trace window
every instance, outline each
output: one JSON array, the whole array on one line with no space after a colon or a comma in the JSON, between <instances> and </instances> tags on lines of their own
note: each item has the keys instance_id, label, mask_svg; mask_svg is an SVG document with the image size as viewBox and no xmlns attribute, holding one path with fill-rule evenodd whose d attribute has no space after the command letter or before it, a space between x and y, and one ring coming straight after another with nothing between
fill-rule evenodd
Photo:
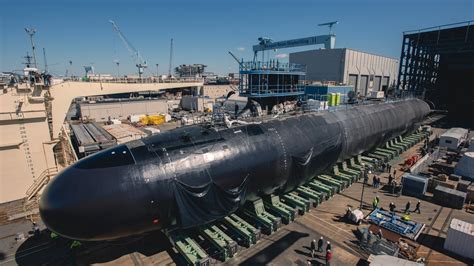
<instances>
[{"instance_id":1,"label":"window","mask_svg":"<svg viewBox=\"0 0 474 266\"><path fill-rule=\"evenodd\" d=\"M453 142L450 140L445 140L445 143L450 144Z\"/></svg>"}]
</instances>

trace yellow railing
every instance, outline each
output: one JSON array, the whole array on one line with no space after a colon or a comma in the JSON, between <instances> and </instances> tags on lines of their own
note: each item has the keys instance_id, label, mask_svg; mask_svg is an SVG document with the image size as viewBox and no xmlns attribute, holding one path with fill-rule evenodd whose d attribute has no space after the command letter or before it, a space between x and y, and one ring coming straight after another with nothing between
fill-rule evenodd
<instances>
[{"instance_id":1,"label":"yellow railing","mask_svg":"<svg viewBox=\"0 0 474 266\"><path fill-rule=\"evenodd\" d=\"M49 182L50 178L58 173L58 171L56 167L52 167L46 169L41 173L39 177L35 179L33 183L26 192L26 200L28 201L30 200L37 195L37 194L41 189L41 188Z\"/></svg>"}]
</instances>

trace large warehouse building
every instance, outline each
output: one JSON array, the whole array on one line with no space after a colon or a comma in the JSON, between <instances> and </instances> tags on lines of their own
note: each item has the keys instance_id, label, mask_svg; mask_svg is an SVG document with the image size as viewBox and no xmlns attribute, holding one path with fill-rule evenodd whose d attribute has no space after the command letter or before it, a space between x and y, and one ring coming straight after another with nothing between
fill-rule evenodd
<instances>
[{"instance_id":1,"label":"large warehouse building","mask_svg":"<svg viewBox=\"0 0 474 266\"><path fill-rule=\"evenodd\" d=\"M393 58L386 57L358 51L347 48L340 48L336 49L326 49L314 50L291 53L289 59L290 63L293 63L306 65L306 81L333 82L354 86L355 91L362 95L366 95L372 91L385 91L392 86L396 86L398 73L398 60Z\"/></svg>"}]
</instances>

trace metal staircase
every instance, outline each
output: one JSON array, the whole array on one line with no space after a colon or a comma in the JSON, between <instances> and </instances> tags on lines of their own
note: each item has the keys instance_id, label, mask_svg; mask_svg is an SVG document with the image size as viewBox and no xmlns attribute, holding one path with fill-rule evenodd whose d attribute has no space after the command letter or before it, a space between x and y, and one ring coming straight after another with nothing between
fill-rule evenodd
<instances>
[{"instance_id":1,"label":"metal staircase","mask_svg":"<svg viewBox=\"0 0 474 266\"><path fill-rule=\"evenodd\" d=\"M51 177L55 176L58 172L57 168L55 167L50 167L52 168L48 168L41 173L39 177L35 179L33 183L29 188L26 193L26 202L30 201L35 197L36 197L43 187L49 182Z\"/></svg>"}]
</instances>

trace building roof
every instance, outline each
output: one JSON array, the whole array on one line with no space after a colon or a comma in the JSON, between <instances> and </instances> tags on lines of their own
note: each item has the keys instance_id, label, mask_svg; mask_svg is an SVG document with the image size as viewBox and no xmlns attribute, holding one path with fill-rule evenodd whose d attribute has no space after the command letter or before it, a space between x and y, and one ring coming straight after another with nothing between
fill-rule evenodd
<instances>
[{"instance_id":1,"label":"building roof","mask_svg":"<svg viewBox=\"0 0 474 266\"><path fill-rule=\"evenodd\" d=\"M452 128L450 129L440 136L440 138L442 137L446 137L458 139L464 138L467 135L468 131L467 129L461 128Z\"/></svg>"},{"instance_id":2,"label":"building roof","mask_svg":"<svg viewBox=\"0 0 474 266\"><path fill-rule=\"evenodd\" d=\"M474 228L473 224L467 222L454 218L451 220L450 227L451 229L459 231L469 235L474 236Z\"/></svg>"}]
</instances>

